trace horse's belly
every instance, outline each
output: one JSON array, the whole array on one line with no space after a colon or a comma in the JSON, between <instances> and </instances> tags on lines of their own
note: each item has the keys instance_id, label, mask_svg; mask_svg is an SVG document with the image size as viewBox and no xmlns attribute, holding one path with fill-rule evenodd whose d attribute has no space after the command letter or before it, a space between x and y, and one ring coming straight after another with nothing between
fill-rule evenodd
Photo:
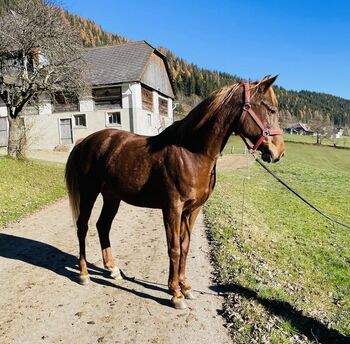
<instances>
[{"instance_id":1,"label":"horse's belly","mask_svg":"<svg viewBox=\"0 0 350 344\"><path fill-rule=\"evenodd\" d=\"M138 198L130 198L126 197L128 198L122 198L123 201L129 204L134 206L141 207L157 209L161 209L164 207L164 203L163 203L158 200L150 200Z\"/></svg>"}]
</instances>

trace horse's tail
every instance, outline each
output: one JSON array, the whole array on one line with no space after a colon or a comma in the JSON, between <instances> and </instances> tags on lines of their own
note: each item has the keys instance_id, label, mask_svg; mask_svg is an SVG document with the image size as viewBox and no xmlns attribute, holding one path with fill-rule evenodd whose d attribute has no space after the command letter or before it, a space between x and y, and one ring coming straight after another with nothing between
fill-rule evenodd
<instances>
[{"instance_id":1,"label":"horse's tail","mask_svg":"<svg viewBox=\"0 0 350 344\"><path fill-rule=\"evenodd\" d=\"M79 144L74 146L69 156L66 164L65 173L65 178L72 214L73 220L75 225L79 216L80 208L80 200L79 179L78 156L79 148Z\"/></svg>"}]
</instances>

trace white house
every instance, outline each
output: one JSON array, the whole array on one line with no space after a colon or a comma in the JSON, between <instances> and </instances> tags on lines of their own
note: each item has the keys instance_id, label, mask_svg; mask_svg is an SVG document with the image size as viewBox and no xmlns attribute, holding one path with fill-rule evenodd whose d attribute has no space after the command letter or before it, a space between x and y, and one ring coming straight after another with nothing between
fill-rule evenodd
<instances>
[{"instance_id":1,"label":"white house","mask_svg":"<svg viewBox=\"0 0 350 344\"><path fill-rule=\"evenodd\" d=\"M144 135L155 135L173 122L173 108L174 90L168 65L165 56L145 41L126 43L114 46L97 47L85 49L84 53L88 68L87 78L91 86L92 93L78 100L66 103L64 97L58 95L55 99L45 101L38 111L29 111L25 117L29 133L29 143L31 149L54 149L58 147L71 145L78 139L105 128L116 128ZM0 143L4 144L6 132L6 107L0 103L0 127Z\"/></svg>"}]
</instances>

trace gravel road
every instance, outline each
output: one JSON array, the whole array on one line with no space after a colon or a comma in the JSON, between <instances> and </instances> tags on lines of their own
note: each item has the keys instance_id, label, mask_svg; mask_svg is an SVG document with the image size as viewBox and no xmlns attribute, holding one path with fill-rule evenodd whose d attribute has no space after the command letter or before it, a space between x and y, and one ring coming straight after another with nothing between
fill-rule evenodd
<instances>
[{"instance_id":1,"label":"gravel road","mask_svg":"<svg viewBox=\"0 0 350 344\"><path fill-rule=\"evenodd\" d=\"M210 278L212 269L208 257L208 248L202 214L198 219L194 230L188 262L188 278L194 289L198 300L188 301L188 309L179 311L170 307L170 296L167 291L168 261L165 237L160 211L133 207L122 204L111 231L112 247L117 263L125 275L124 280L116 281L109 278L104 271L95 224L101 207L101 200L97 201L91 218L87 241L87 252L90 274L92 282L87 286L82 286L77 283L78 269L77 265L78 243L72 223L67 199L64 199L0 230L0 340L1 344L14 343L180 343L232 343L219 312L222 308L222 298L213 290Z\"/></svg>"}]
</instances>

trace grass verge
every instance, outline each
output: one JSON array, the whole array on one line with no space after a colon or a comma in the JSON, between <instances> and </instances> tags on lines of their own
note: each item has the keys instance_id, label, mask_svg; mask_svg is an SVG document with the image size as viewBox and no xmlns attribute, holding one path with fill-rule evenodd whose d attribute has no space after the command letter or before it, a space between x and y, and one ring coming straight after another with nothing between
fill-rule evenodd
<instances>
[{"instance_id":1,"label":"grass verge","mask_svg":"<svg viewBox=\"0 0 350 344\"><path fill-rule=\"evenodd\" d=\"M239 343L307 343L311 342L332 343L350 343L350 237L347 229L332 225L293 196L257 165L248 169L218 171L218 186L204 209L209 228L209 235L213 244L213 257L217 272L218 281L226 295L224 315L235 341ZM327 147L291 144L287 148L286 158L278 164L269 166L288 183L315 205L336 219L349 224L350 152ZM242 201L244 193L244 206Z\"/></svg>"},{"instance_id":2,"label":"grass verge","mask_svg":"<svg viewBox=\"0 0 350 344\"><path fill-rule=\"evenodd\" d=\"M47 204L51 203L56 200L65 195L66 192L63 178L64 172L64 165L38 161L16 160L6 157L0 157L0 227L1 227L12 221L17 220L23 216L31 213Z\"/></svg>"}]
</instances>

